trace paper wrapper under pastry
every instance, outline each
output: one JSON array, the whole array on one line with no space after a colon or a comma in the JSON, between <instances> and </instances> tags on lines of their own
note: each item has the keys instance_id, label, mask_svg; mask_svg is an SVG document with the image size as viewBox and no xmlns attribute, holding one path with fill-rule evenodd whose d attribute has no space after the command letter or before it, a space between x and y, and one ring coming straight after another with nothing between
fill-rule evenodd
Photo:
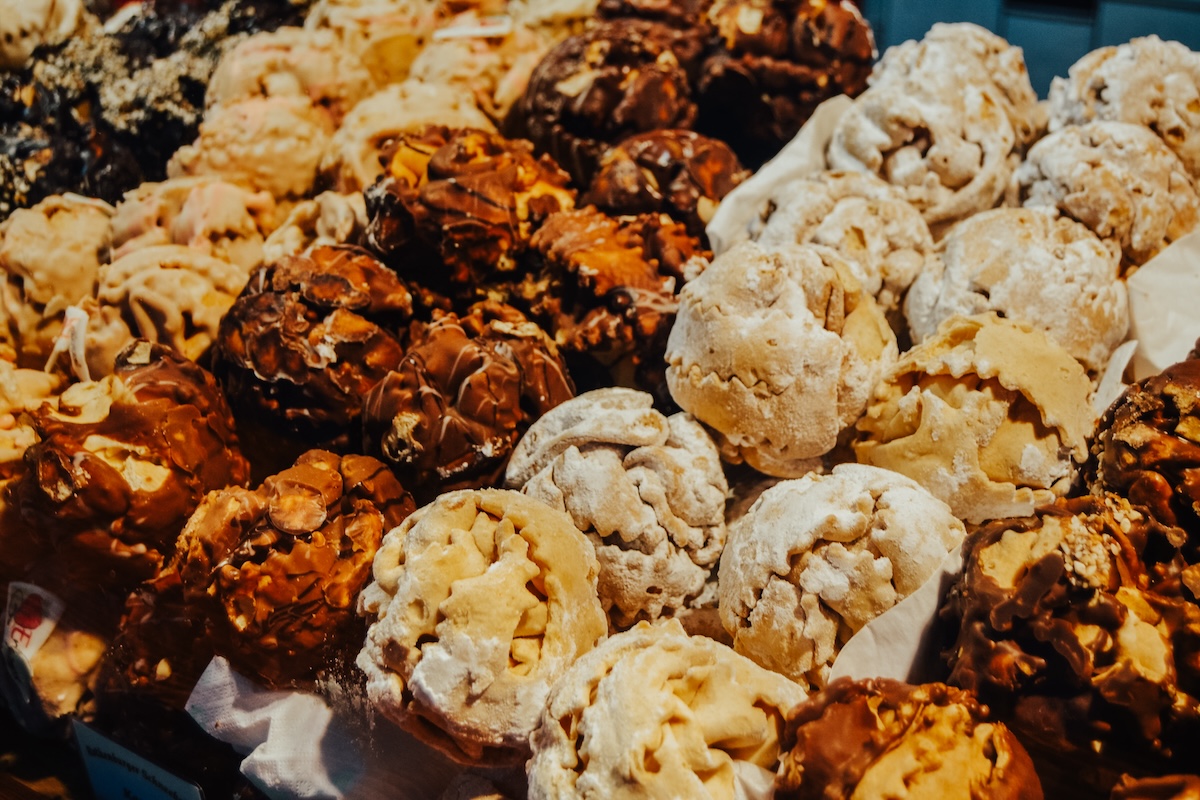
<instances>
[{"instance_id":1,"label":"paper wrapper under pastry","mask_svg":"<svg viewBox=\"0 0 1200 800\"><path fill-rule=\"evenodd\" d=\"M1120 497L1112 494L1061 500L1038 509L1034 516L993 521L969 535L964 548L964 571L945 601L942 613L956 639L947 651L950 683L972 690L1018 734L1036 757L1078 756L1095 769L1114 771L1162 772L1187 766L1200 728L1200 702L1196 695L1200 646L1200 607L1195 600L1195 568L1186 567L1179 550L1187 535L1179 528L1166 527Z\"/></svg>"},{"instance_id":2,"label":"paper wrapper under pastry","mask_svg":"<svg viewBox=\"0 0 1200 800\"><path fill-rule=\"evenodd\" d=\"M865 90L876 51L871 27L853 0L716 0L708 12L708 18L717 28L720 43L705 60L698 82L699 130L729 143L748 167L757 168L779 151L797 132L821 102L840 93L853 97Z\"/></svg>"},{"instance_id":3,"label":"paper wrapper under pastry","mask_svg":"<svg viewBox=\"0 0 1200 800\"><path fill-rule=\"evenodd\" d=\"M731 149L723 142L687 130L670 129L645 132L626 139L604 153L588 190L580 199L580 205L590 204L611 215L664 213L687 226L688 233L706 242L704 230L721 200L749 175Z\"/></svg>"},{"instance_id":4,"label":"paper wrapper under pastry","mask_svg":"<svg viewBox=\"0 0 1200 800\"><path fill-rule=\"evenodd\" d=\"M596 593L597 564L592 546L567 515L513 490L451 491L409 516L402 525L386 533L373 565L374 581L360 594L359 611L372 623L357 662L367 676L367 695L374 709L422 740L464 764L496 766L522 763L529 755L529 737L540 716L552 684L581 656L606 637L607 621Z\"/></svg>"},{"instance_id":5,"label":"paper wrapper under pastry","mask_svg":"<svg viewBox=\"0 0 1200 800\"><path fill-rule=\"evenodd\" d=\"M695 77L704 38L696 32L676 30L663 23L624 17L598 23L584 33L566 39L550 51L535 68L523 96L512 108L505 125L507 134L531 140L538 152L548 153L581 186L588 185L606 148L638 133L668 128L692 128L698 114L694 96Z\"/></svg>"},{"instance_id":6,"label":"paper wrapper under pastry","mask_svg":"<svg viewBox=\"0 0 1200 800\"><path fill-rule=\"evenodd\" d=\"M56 408L46 404L32 415L40 441L26 452L27 475L14 487L14 499L24 520L55 547L62 582L93 581L122 596L138 581L151 577L171 553L182 526L207 492L248 481L249 466L239 449L231 413L213 377L199 366L162 346L138 340L119 354L112 375L98 382L79 382L62 393Z\"/></svg>"},{"instance_id":7,"label":"paper wrapper under pastry","mask_svg":"<svg viewBox=\"0 0 1200 800\"><path fill-rule=\"evenodd\" d=\"M573 208L575 191L567 187L570 178L547 157L534 158L529 143L480 130L430 126L418 134L400 137L386 155L386 173L366 191L370 243L402 274L418 282L468 298L483 299L490 284L512 279L534 232L550 213Z\"/></svg>"},{"instance_id":8,"label":"paper wrapper under pastry","mask_svg":"<svg viewBox=\"0 0 1200 800\"><path fill-rule=\"evenodd\" d=\"M419 502L427 502L444 490L497 485L516 441L538 417L574 395L574 387L555 346L541 329L510 307L491 303L476 305L466 316L447 315L413 332L412 344L402 360L367 394L363 403L363 433L366 452L382 455Z\"/></svg>"},{"instance_id":9,"label":"paper wrapper under pastry","mask_svg":"<svg viewBox=\"0 0 1200 800\"><path fill-rule=\"evenodd\" d=\"M970 693L941 683L913 685L885 678L856 681L841 678L788 713L783 755L775 795L780 800L847 800L852 797L924 798L933 797L979 800L1040 800L1044 793L1030 757L1014 734L1000 722L990 722L987 709Z\"/></svg>"},{"instance_id":10,"label":"paper wrapper under pastry","mask_svg":"<svg viewBox=\"0 0 1200 800\"><path fill-rule=\"evenodd\" d=\"M1200 563L1200 359L1189 358L1131 386L1102 416L1091 444L1091 455L1083 477L1093 492L1109 491L1125 496L1132 502L1149 508L1159 522L1184 528L1189 533L1190 541L1185 550L1189 563Z\"/></svg>"},{"instance_id":11,"label":"paper wrapper under pastry","mask_svg":"<svg viewBox=\"0 0 1200 800\"><path fill-rule=\"evenodd\" d=\"M800 687L780 675L764 669L708 637L688 636L676 620L642 624L609 638L583 657L555 684L532 738L533 756L527 765L530 800L582 797L634 798L645 797L702 797L717 800L767 800L771 797L784 734L784 716L806 696Z\"/></svg>"},{"instance_id":12,"label":"paper wrapper under pastry","mask_svg":"<svg viewBox=\"0 0 1200 800\"><path fill-rule=\"evenodd\" d=\"M506 484L567 513L594 544L600 565L598 594L614 628L628 628L638 621L674 615L696 604L715 571L725 540L725 500L728 489L716 446L702 426L684 412L666 416L652 408L653 398L647 393L615 387L588 392L561 404L538 419L518 443L507 469Z\"/></svg>"},{"instance_id":13,"label":"paper wrapper under pastry","mask_svg":"<svg viewBox=\"0 0 1200 800\"><path fill-rule=\"evenodd\" d=\"M858 437L853 446L859 462L895 470L912 478L950 506L955 515L970 523L1031 513L1034 507L1066 494L1087 454L1087 441L1096 417L1089 402L1091 383L1080 364L1042 332L991 314L946 319L935 336L909 350L877 386L863 416L857 423Z\"/></svg>"},{"instance_id":14,"label":"paper wrapper under pastry","mask_svg":"<svg viewBox=\"0 0 1200 800\"><path fill-rule=\"evenodd\" d=\"M264 475L287 466L304 450L315 445L341 451L356 449L362 397L404 357L399 330L413 314L413 296L393 271L361 249L342 246L320 246L298 256L287 256L254 277L223 319L214 353L214 368L247 435L259 439L251 450L257 471Z\"/></svg>"},{"instance_id":15,"label":"paper wrapper under pastry","mask_svg":"<svg viewBox=\"0 0 1200 800\"><path fill-rule=\"evenodd\" d=\"M598 388L615 384L632 385L653 394L661 408L674 409L665 381L665 346L678 304L675 295L691 273L700 270L709 254L699 240L663 213L613 217L589 207L551 215L531 242L538 269L518 287L518 295L563 350L574 379L581 387Z\"/></svg>"}]
</instances>

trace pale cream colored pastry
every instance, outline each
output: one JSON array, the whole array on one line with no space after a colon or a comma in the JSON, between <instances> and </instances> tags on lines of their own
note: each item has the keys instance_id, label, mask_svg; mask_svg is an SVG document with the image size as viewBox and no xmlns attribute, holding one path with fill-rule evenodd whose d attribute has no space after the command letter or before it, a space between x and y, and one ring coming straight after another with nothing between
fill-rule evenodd
<instances>
[{"instance_id":1,"label":"pale cream colored pastry","mask_svg":"<svg viewBox=\"0 0 1200 800\"><path fill-rule=\"evenodd\" d=\"M1124 340L1129 324L1128 296L1120 276L1120 254L1109 248L1084 225L1044 209L1001 208L980 213L954 226L941 242L942 258L916 280L906 298L905 311L914 344L933 336L941 322L949 317L994 311L1007 318L1024 321L1048 334L1096 376L1104 369L1113 350Z\"/></svg>"},{"instance_id":2,"label":"pale cream colored pastry","mask_svg":"<svg viewBox=\"0 0 1200 800\"><path fill-rule=\"evenodd\" d=\"M1068 126L1046 136L1032 147L1014 177L1022 204L1027 207L1050 207L1084 224L1100 237L1119 247L1129 265L1140 266L1171 242L1194 230L1199 217L1200 201L1195 185L1180 159L1146 127L1120 122L1094 122L1079 126Z\"/></svg>"},{"instance_id":3,"label":"pale cream colored pastry","mask_svg":"<svg viewBox=\"0 0 1200 800\"><path fill-rule=\"evenodd\" d=\"M248 273L262 265L264 242L276 225L276 205L272 195L263 191L254 192L214 177L203 176L170 179L159 183L145 183L125 194L112 219L113 260L145 247L172 244L184 245L201 253L236 264Z\"/></svg>"},{"instance_id":4,"label":"pale cream colored pastry","mask_svg":"<svg viewBox=\"0 0 1200 800\"><path fill-rule=\"evenodd\" d=\"M1066 494L1078 465L1084 461L1095 415L1088 400L1092 385L1081 365L1043 333L991 313L967 317L953 317L942 324L936 335L907 352L878 386L864 416L858 422L858 439L853 446L859 462L887 468L908 475L950 506L955 515L970 523L1031 513L1034 507Z\"/></svg>"},{"instance_id":5,"label":"pale cream colored pastry","mask_svg":"<svg viewBox=\"0 0 1200 800\"><path fill-rule=\"evenodd\" d=\"M291 96L252 97L229 105L216 106L207 113L195 142L180 148L171 159L167 167L169 177L192 175L213 175L256 191L266 191L277 199L304 197L312 191L320 159L330 140L332 124L328 116L306 98Z\"/></svg>"},{"instance_id":6,"label":"pale cream colored pastry","mask_svg":"<svg viewBox=\"0 0 1200 800\"><path fill-rule=\"evenodd\" d=\"M518 23L538 30L555 41L581 32L594 17L600 0L508 0L505 4L505 13Z\"/></svg>"},{"instance_id":7,"label":"pale cream colored pastry","mask_svg":"<svg viewBox=\"0 0 1200 800\"><path fill-rule=\"evenodd\" d=\"M358 104L347 116L331 140L320 161L320 170L327 184L344 193L360 191L371 185L383 171L379 158L383 144L402 133L417 131L428 125L445 125L452 128L469 127L495 131L495 126L476 104L470 92L459 86L431 86L412 79L401 83L388 86Z\"/></svg>"},{"instance_id":8,"label":"pale cream colored pastry","mask_svg":"<svg viewBox=\"0 0 1200 800\"><path fill-rule=\"evenodd\" d=\"M648 393L617 387L593 390L563 403L539 418L517 444L508 466L505 484L567 513L594 544L600 567L598 590L601 601L615 628L627 628L639 620L674 615L698 599L716 566L725 540L724 510L727 487L718 450L701 425L684 412L666 417L652 407L653 397Z\"/></svg>"},{"instance_id":9,"label":"pale cream colored pastry","mask_svg":"<svg viewBox=\"0 0 1200 800\"><path fill-rule=\"evenodd\" d=\"M305 29L330 29L347 50L358 57L367 68L378 85L395 83L406 79L412 61L428 41L438 22L442 3L438 0L317 0L305 18Z\"/></svg>"},{"instance_id":10,"label":"pale cream colored pastry","mask_svg":"<svg viewBox=\"0 0 1200 800\"><path fill-rule=\"evenodd\" d=\"M97 378L111 372L116 353L133 339L140 337L172 347L187 358L194 360L200 357L214 341L222 316L230 308L249 278L248 271L227 261L208 256L182 245L162 245L136 250L101 269L95 302L85 305L89 312L86 360L92 377Z\"/></svg>"},{"instance_id":11,"label":"pale cream colored pastry","mask_svg":"<svg viewBox=\"0 0 1200 800\"><path fill-rule=\"evenodd\" d=\"M765 247L773 248L789 243L812 243L832 247L846 259L866 292L872 295L888 315L897 312L908 287L935 259L933 238L921 215L904 197L903 192L871 174L859 172L825 171L803 180L787 184L772 201L774 206L757 240Z\"/></svg>"},{"instance_id":12,"label":"pale cream colored pastry","mask_svg":"<svg viewBox=\"0 0 1200 800\"><path fill-rule=\"evenodd\" d=\"M1192 176L1200 176L1200 55L1178 42L1148 36L1134 39L1124 44L1100 48L1085 55L1070 68L1067 77L1054 77L1049 90L1050 130L1097 120L1128 122L1144 126L1155 132L1178 155Z\"/></svg>"},{"instance_id":13,"label":"pale cream colored pastry","mask_svg":"<svg viewBox=\"0 0 1200 800\"><path fill-rule=\"evenodd\" d=\"M55 45L65 41L86 25L88 15L82 0L0 0L0 70L19 70L27 65L34 50L41 45Z\"/></svg>"},{"instance_id":14,"label":"pale cream colored pastry","mask_svg":"<svg viewBox=\"0 0 1200 800\"><path fill-rule=\"evenodd\" d=\"M274 31L256 33L242 40L222 57L209 83L205 99L207 106L227 105L254 97L290 96L304 98L327 112L335 125L357 103L375 90L375 81L358 56L350 52L331 30L282 27Z\"/></svg>"},{"instance_id":15,"label":"pale cream colored pastry","mask_svg":"<svg viewBox=\"0 0 1200 800\"><path fill-rule=\"evenodd\" d=\"M719 569L720 609L723 624L732 637L735 651L816 691L827 684L833 662L846 641L867 623L918 589L965 536L965 528L946 505L913 480L890 470L859 464L841 464L828 475L811 474L800 479L784 481L765 491L742 520L732 527Z\"/></svg>"},{"instance_id":16,"label":"pale cream colored pastry","mask_svg":"<svg viewBox=\"0 0 1200 800\"><path fill-rule=\"evenodd\" d=\"M59 376L39 370L19 368L7 360L0 359L0 514L6 506L6 494L3 488L23 470L22 458L26 449L37 441L37 434L27 420L22 418L23 412L31 411L56 395L61 383Z\"/></svg>"},{"instance_id":17,"label":"pale cream colored pastry","mask_svg":"<svg viewBox=\"0 0 1200 800\"><path fill-rule=\"evenodd\" d=\"M921 74L887 81L867 89L839 119L826 155L831 169L869 171L900 188L937 234L938 228L999 204L1019 159L1018 142L1011 121L1002 108L1000 91L985 82L950 82L943 88L930 84Z\"/></svg>"},{"instance_id":18,"label":"pale cream colored pastry","mask_svg":"<svg viewBox=\"0 0 1200 800\"><path fill-rule=\"evenodd\" d=\"M373 564L374 581L359 596L359 611L371 625L357 663L367 676L367 694L374 708L406 730L464 764L517 764L529 755L529 738L553 682L577 659L605 637L608 623L596 594L597 564L592 546L566 515L516 491L484 489L449 492L416 512L385 536Z\"/></svg>"},{"instance_id":19,"label":"pale cream colored pastry","mask_svg":"<svg viewBox=\"0 0 1200 800\"><path fill-rule=\"evenodd\" d=\"M282 224L269 235L263 246L264 263L275 263L285 256L299 254L310 247L348 243L355 244L359 242L369 222L362 193L339 194L329 191L318 194L315 198L295 204Z\"/></svg>"},{"instance_id":20,"label":"pale cream colored pastry","mask_svg":"<svg viewBox=\"0 0 1200 800\"><path fill-rule=\"evenodd\" d=\"M75 195L54 195L27 209L18 209L0 224L0 351L8 349L10 357L23 366L40 368L44 366L62 329L64 309L93 294L100 265L108 261L111 243L109 222L114 209L103 202Z\"/></svg>"},{"instance_id":21,"label":"pale cream colored pastry","mask_svg":"<svg viewBox=\"0 0 1200 800\"><path fill-rule=\"evenodd\" d=\"M925 85L953 90L965 83L987 86L996 91L992 96L1009 119L1019 144L1027 145L1033 142L1046 127L1046 111L1040 104L1030 81L1022 50L983 27L973 23L935 23L920 41L910 40L887 49L872 71L869 82L872 86L896 82L900 84L914 78Z\"/></svg>"},{"instance_id":22,"label":"pale cream colored pastry","mask_svg":"<svg viewBox=\"0 0 1200 800\"><path fill-rule=\"evenodd\" d=\"M774 251L746 241L719 255L699 276L686 284L679 295L680 309L667 343L667 382L673 398L684 409L711 428L726 460L745 461L765 474L794 478L812 469L815 460L835 447L839 435L859 418L875 384L896 359L897 345L881 309L863 290L846 261L832 249L815 245L794 245Z\"/></svg>"},{"instance_id":23,"label":"pale cream colored pastry","mask_svg":"<svg viewBox=\"0 0 1200 800\"><path fill-rule=\"evenodd\" d=\"M725 646L702 636L689 637L676 620L642 624L611 637L581 659L556 683L532 738L533 755L526 767L530 800L666 798L692 798L718 800L768 800L772 795L786 713L805 698L805 690L783 676L764 669Z\"/></svg>"}]
</instances>

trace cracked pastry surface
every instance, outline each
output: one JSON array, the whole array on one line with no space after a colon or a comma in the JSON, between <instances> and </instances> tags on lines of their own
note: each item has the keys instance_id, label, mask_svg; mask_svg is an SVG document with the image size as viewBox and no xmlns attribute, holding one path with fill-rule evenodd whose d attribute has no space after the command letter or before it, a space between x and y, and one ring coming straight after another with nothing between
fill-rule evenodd
<instances>
[{"instance_id":1,"label":"cracked pastry surface","mask_svg":"<svg viewBox=\"0 0 1200 800\"><path fill-rule=\"evenodd\" d=\"M667 417L653 408L651 394L615 387L591 391L560 404L533 423L516 446L508 465L505 484L567 513L594 544L600 567L598 593L614 627L625 629L641 619L652 620L681 611L698 598L715 569L725 541L725 498L728 488L715 444L697 421L682 412Z\"/></svg>"},{"instance_id":2,"label":"cracked pastry surface","mask_svg":"<svg viewBox=\"0 0 1200 800\"><path fill-rule=\"evenodd\" d=\"M896 359L897 345L881 309L865 294L846 261L833 250L815 245L800 245L773 251L747 241L717 256L704 272L685 286L679 296L680 307L667 344L667 382L675 402L711 428L726 460L745 461L762 472L780 477L796 477L807 472L813 460L832 449L842 431L854 424L865 408L873 386Z\"/></svg>"},{"instance_id":3,"label":"cracked pastry surface","mask_svg":"<svg viewBox=\"0 0 1200 800\"><path fill-rule=\"evenodd\" d=\"M607 620L596 595L597 564L592 546L565 514L512 490L450 491L419 510L386 534L373 563L373 582L360 594L358 610L371 624L357 664L367 675L367 695L376 710L420 739L464 764L495 765L519 763L529 757L529 741L552 685L572 663L606 637Z\"/></svg>"},{"instance_id":4,"label":"cracked pastry surface","mask_svg":"<svg viewBox=\"0 0 1200 800\"><path fill-rule=\"evenodd\" d=\"M884 678L855 681L842 677L818 694L812 696L789 713L783 755L775 797L785 800L833 800L864 797L910 798L939 797L966 800L1040 800L1044 794L1030 757L1016 737L1003 723L989 721L988 710L971 693L940 683L912 685Z\"/></svg>"},{"instance_id":5,"label":"cracked pastry surface","mask_svg":"<svg viewBox=\"0 0 1200 800\"><path fill-rule=\"evenodd\" d=\"M1180 159L1151 130L1131 123L1098 121L1059 129L1038 141L1030 150L1014 177L1022 205L1029 207L1049 207L1088 226L1098 236L1120 248L1127 265L1140 266L1173 241L1192 231L1200 218L1200 194Z\"/></svg>"},{"instance_id":6,"label":"cracked pastry surface","mask_svg":"<svg viewBox=\"0 0 1200 800\"><path fill-rule=\"evenodd\" d=\"M956 516L970 523L1031 513L1034 507L1064 495L1087 454L1087 441L1096 417L1088 401L1092 384L1080 364L1042 332L990 313L966 317L953 317L942 324L936 335L908 351L876 388L866 412L858 422L854 451L859 462L891 469L911 477L949 505Z\"/></svg>"},{"instance_id":7,"label":"cracked pastry surface","mask_svg":"<svg viewBox=\"0 0 1200 800\"><path fill-rule=\"evenodd\" d=\"M668 620L653 624L642 622L630 630L615 634L578 660L554 686L532 737L533 756L527 765L530 799L579 798L693 797L717 800L764 800L771 796L781 748L785 714L805 697L804 690L784 677L764 669L708 637L687 635L677 620Z\"/></svg>"},{"instance_id":8,"label":"cracked pastry surface","mask_svg":"<svg viewBox=\"0 0 1200 800\"><path fill-rule=\"evenodd\" d=\"M1083 224L1036 209L1003 208L979 213L953 227L941 241L941 257L915 280L903 306L913 341L918 343L934 335L941 322L956 314L969 315L993 311L1006 318L1023 321L1045 332L1095 375L1101 374L1113 350L1124 340L1129 326L1128 295L1120 274L1120 257Z\"/></svg>"},{"instance_id":9,"label":"cracked pastry surface","mask_svg":"<svg viewBox=\"0 0 1200 800\"><path fill-rule=\"evenodd\" d=\"M918 589L935 572L946 556L965 536L964 527L947 506L914 481L890 470L858 464L840 464L828 475L811 474L800 479L783 481L764 491L745 516L731 526L721 562L718 582L721 618L736 651L814 691L826 686L833 662L846 641L869 622Z\"/></svg>"}]
</instances>

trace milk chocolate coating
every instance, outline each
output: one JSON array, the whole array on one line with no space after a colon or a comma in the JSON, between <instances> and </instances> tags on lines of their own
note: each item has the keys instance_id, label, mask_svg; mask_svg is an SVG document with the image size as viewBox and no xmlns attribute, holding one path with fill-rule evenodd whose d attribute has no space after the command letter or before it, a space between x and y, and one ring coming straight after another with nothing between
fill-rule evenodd
<instances>
[{"instance_id":1,"label":"milk chocolate coating","mask_svg":"<svg viewBox=\"0 0 1200 800\"><path fill-rule=\"evenodd\" d=\"M606 147L641 132L666 128L692 128L698 112L693 98L695 70L701 53L702 37L696 33L674 29L663 23L629 17L601 22L585 32L562 41L539 62L521 99L515 104L505 124L510 135L530 139L539 152L546 152L567 170L580 187L587 185Z\"/></svg>"},{"instance_id":2,"label":"milk chocolate coating","mask_svg":"<svg viewBox=\"0 0 1200 800\"><path fill-rule=\"evenodd\" d=\"M137 581L151 577L172 551L183 524L207 492L248 481L249 465L239 450L232 415L212 375L166 347L136 340L118 354L113 374L124 384L124 392L113 392L108 412L98 416L93 408L72 408L70 392L61 397L58 412L45 405L32 414L41 441L26 450L27 474L14 490L24 520L56 546L64 574L112 581L105 587L122 595ZM127 453L124 464L113 466L114 451ZM134 464L150 464L148 477L141 474Z\"/></svg>"},{"instance_id":3,"label":"milk chocolate coating","mask_svg":"<svg viewBox=\"0 0 1200 800\"><path fill-rule=\"evenodd\" d=\"M413 343L403 359L365 398L363 415L364 447L387 461L421 504L447 490L493 486L501 478L514 444L537 417L574 395L574 387L554 344L540 328L511 307L495 303L481 303L462 316L449 314L414 332Z\"/></svg>"},{"instance_id":4,"label":"milk chocolate coating","mask_svg":"<svg viewBox=\"0 0 1200 800\"><path fill-rule=\"evenodd\" d=\"M1086 481L1094 492L1109 491L1124 495L1133 503L1147 506L1162 523L1182 527L1189 532L1188 559L1190 563L1200 562L1200 359L1191 358L1165 369L1162 373L1134 384L1105 412L1098 424L1085 474Z\"/></svg>"},{"instance_id":5,"label":"milk chocolate coating","mask_svg":"<svg viewBox=\"0 0 1200 800\"><path fill-rule=\"evenodd\" d=\"M605 152L590 187L581 199L581 204L590 204L611 215L663 213L686 225L688 233L706 242L704 230L720 200L749 175L730 148L722 142L689 131L672 129L648 132L631 137Z\"/></svg>"},{"instance_id":6,"label":"milk chocolate coating","mask_svg":"<svg viewBox=\"0 0 1200 800\"><path fill-rule=\"evenodd\" d=\"M388 149L386 173L366 193L370 226L367 233L373 245L417 281L465 297L485 296L480 287L514 272L533 232L549 214L574 207L575 190L567 188L569 178L549 157L534 158L530 143L475 129L450 130L433 126L411 137L402 137ZM431 251L440 263L428 263Z\"/></svg>"},{"instance_id":7,"label":"milk chocolate coating","mask_svg":"<svg viewBox=\"0 0 1200 800\"><path fill-rule=\"evenodd\" d=\"M286 257L252 279L222 321L215 350L214 369L245 428L268 426L290 452L276 468L286 465L307 447L320 446L344 452L355 442L362 398L404 355L397 329L413 315L413 298L404 282L390 269L364 251L348 246L321 246L300 255Z\"/></svg>"},{"instance_id":8,"label":"milk chocolate coating","mask_svg":"<svg viewBox=\"0 0 1200 800\"><path fill-rule=\"evenodd\" d=\"M612 19L630 17L659 21L681 28L687 28L707 25L706 13L713 0L600 0L596 13L601 19Z\"/></svg>"},{"instance_id":9,"label":"milk chocolate coating","mask_svg":"<svg viewBox=\"0 0 1200 800\"><path fill-rule=\"evenodd\" d=\"M717 0L707 14L717 27L721 45L705 59L696 94L701 111L696 129L729 143L745 165L755 170L790 140L821 102L840 93L855 96L865 90L874 57L874 40L871 28L850 0Z\"/></svg>"},{"instance_id":10,"label":"milk chocolate coating","mask_svg":"<svg viewBox=\"0 0 1200 800\"><path fill-rule=\"evenodd\" d=\"M1145 511L1112 494L1059 500L1038 510L1034 516L990 522L969 535L964 545L964 571L945 599L941 614L956 638L946 655L951 669L948 682L972 690L1032 746L1052 753L1097 754L1107 767L1159 771L1173 765L1186 766L1190 744L1200 733L1200 611L1196 602L1195 581L1179 552L1186 536L1182 530L1162 525Z\"/></svg>"},{"instance_id":11,"label":"milk chocolate coating","mask_svg":"<svg viewBox=\"0 0 1200 800\"><path fill-rule=\"evenodd\" d=\"M1142 778L1125 775L1113 789L1110 800L1200 800L1200 775L1170 775Z\"/></svg>"},{"instance_id":12,"label":"milk chocolate coating","mask_svg":"<svg viewBox=\"0 0 1200 800\"><path fill-rule=\"evenodd\" d=\"M992 760L976 773L961 766L968 759L956 759L940 751L948 746L972 748L974 738L989 737L989 732L976 730L987 723L988 711L970 693L939 683L912 685L886 678L855 681L843 676L790 711L780 749L784 752L774 795L779 800L832 800L852 797L865 778L893 750L909 737L928 738L925 748L938 754L932 758L933 768L960 769L962 774L955 776L965 790L963 795L982 800L1032 800L1043 796L1040 783L1027 753L1013 734L1002 725L994 725L985 752ZM935 739L931 733L938 717L957 735L949 742ZM911 780L922 765L905 763L905 777Z\"/></svg>"}]
</instances>

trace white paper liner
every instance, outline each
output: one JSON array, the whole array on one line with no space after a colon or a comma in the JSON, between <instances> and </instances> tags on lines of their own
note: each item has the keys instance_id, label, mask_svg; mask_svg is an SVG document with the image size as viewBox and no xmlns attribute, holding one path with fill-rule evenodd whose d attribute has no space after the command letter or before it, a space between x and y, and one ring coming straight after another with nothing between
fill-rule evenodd
<instances>
[{"instance_id":1,"label":"white paper liner","mask_svg":"<svg viewBox=\"0 0 1200 800\"><path fill-rule=\"evenodd\" d=\"M1151 376L1184 359L1200 337L1200 311L1196 308L1200 294L1200 229L1174 242L1130 276L1127 281L1131 321L1129 338L1139 340L1133 363L1133 378L1138 381Z\"/></svg>"}]
</instances>

